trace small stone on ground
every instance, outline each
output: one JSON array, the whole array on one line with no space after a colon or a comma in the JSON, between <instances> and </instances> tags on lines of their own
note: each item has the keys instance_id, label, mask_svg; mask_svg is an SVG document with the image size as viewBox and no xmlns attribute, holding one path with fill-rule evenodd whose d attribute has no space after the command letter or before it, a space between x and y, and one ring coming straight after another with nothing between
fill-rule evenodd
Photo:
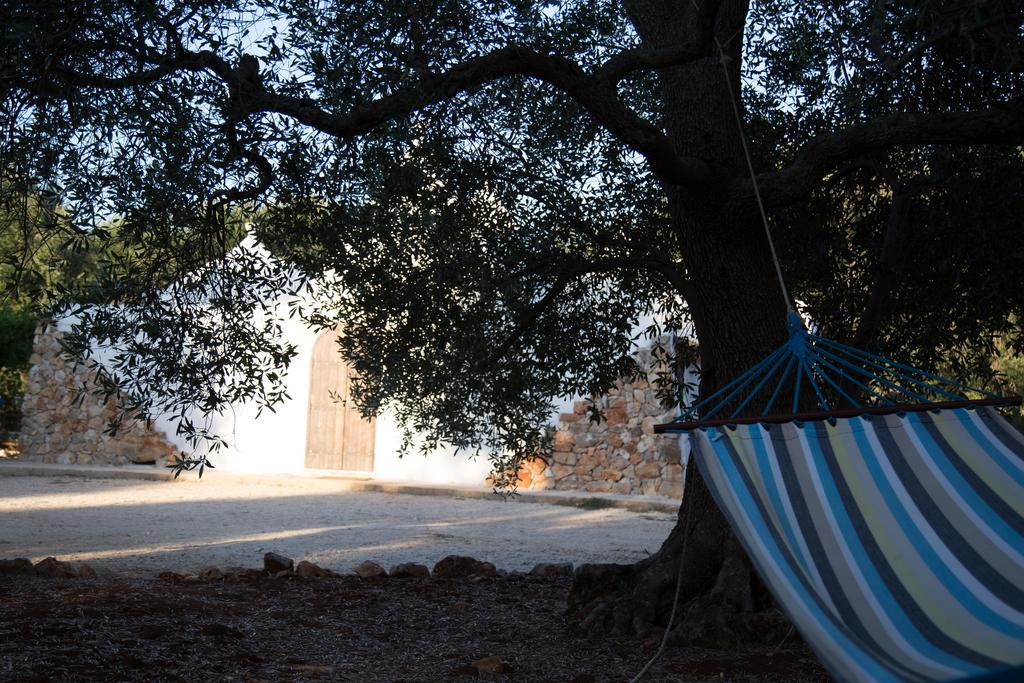
<instances>
[{"instance_id":1,"label":"small stone on ground","mask_svg":"<svg viewBox=\"0 0 1024 683\"><path fill-rule=\"evenodd\" d=\"M361 578L382 578L387 576L387 571L380 565L375 562L368 560L366 560L354 568L354 573Z\"/></svg>"},{"instance_id":2,"label":"small stone on ground","mask_svg":"<svg viewBox=\"0 0 1024 683\"><path fill-rule=\"evenodd\" d=\"M416 563L402 563L393 567L389 573L390 577L395 578L425 578L430 576L430 571L428 567L424 565Z\"/></svg>"},{"instance_id":3,"label":"small stone on ground","mask_svg":"<svg viewBox=\"0 0 1024 683\"><path fill-rule=\"evenodd\" d=\"M264 570L269 574L273 575L283 571L293 570L294 566L294 561L290 558L284 556L273 552L269 552L264 555Z\"/></svg>"},{"instance_id":4,"label":"small stone on ground","mask_svg":"<svg viewBox=\"0 0 1024 683\"><path fill-rule=\"evenodd\" d=\"M495 576L497 572L495 565L489 562L478 560L474 558L465 556L449 555L436 563L432 572L435 577L442 578L487 577Z\"/></svg>"}]
</instances>

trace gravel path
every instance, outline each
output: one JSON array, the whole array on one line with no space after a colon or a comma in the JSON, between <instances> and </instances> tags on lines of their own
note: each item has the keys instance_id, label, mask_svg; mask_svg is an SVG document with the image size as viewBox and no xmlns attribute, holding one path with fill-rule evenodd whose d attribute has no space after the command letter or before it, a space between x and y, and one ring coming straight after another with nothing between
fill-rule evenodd
<instances>
[{"instance_id":1,"label":"gravel path","mask_svg":"<svg viewBox=\"0 0 1024 683\"><path fill-rule=\"evenodd\" d=\"M343 491L337 482L313 479L281 484L218 481L215 472L200 481L151 482L53 477L0 477L0 558L27 557L35 561L48 556L90 563L98 572L133 577L151 576L160 571L193 572L204 566L261 566L263 552L273 551L342 572L369 558L387 567L400 562L432 563L449 554L471 555L507 570L527 570L539 562L633 562L658 549L675 522L675 515L661 512L639 513L621 509L582 509L556 505L426 496Z\"/></svg>"}]
</instances>

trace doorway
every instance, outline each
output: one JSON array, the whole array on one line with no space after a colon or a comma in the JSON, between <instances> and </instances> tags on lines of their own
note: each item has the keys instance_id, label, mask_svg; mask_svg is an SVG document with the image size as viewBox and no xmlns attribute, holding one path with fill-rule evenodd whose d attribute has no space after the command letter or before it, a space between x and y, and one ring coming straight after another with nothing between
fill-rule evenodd
<instances>
[{"instance_id":1,"label":"doorway","mask_svg":"<svg viewBox=\"0 0 1024 683\"><path fill-rule=\"evenodd\" d=\"M314 345L312 353L305 462L306 468L340 470L359 472L372 472L374 466L375 420L365 420L351 402L349 387L351 368L341 359L336 342L337 332L328 331L320 334ZM345 403L337 401L336 397L344 397Z\"/></svg>"}]
</instances>

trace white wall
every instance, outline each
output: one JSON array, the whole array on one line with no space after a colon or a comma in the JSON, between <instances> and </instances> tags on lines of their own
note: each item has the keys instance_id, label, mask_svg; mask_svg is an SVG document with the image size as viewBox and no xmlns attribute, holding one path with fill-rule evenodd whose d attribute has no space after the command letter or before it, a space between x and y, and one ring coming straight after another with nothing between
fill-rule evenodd
<instances>
[{"instance_id":1,"label":"white wall","mask_svg":"<svg viewBox=\"0 0 1024 683\"><path fill-rule=\"evenodd\" d=\"M234 410L212 418L212 431L225 439L229 447L211 455L211 460L219 471L297 473L305 471L306 432L312 351L317 335L297 319L289 318L283 322L284 338L296 345L297 353L288 371L287 383L290 399L276 406L273 412L265 409L258 418L256 406L236 406ZM400 433L392 415L384 414L377 418L373 477L382 480L482 486L491 466L486 459L471 460L464 454L454 455L454 449L439 449L426 456L414 452L403 458L399 458ZM190 449L184 439L174 436L174 425L165 417L156 420L156 427L168 434L170 440L187 453Z\"/></svg>"},{"instance_id":2,"label":"white wall","mask_svg":"<svg viewBox=\"0 0 1024 683\"><path fill-rule=\"evenodd\" d=\"M456 454L454 448L440 448L425 456L415 449L403 457L398 456L401 437L399 430L392 415L385 413L377 418L375 465L374 477L383 480L476 486L483 486L490 469L490 462L485 458L470 459L465 453Z\"/></svg>"},{"instance_id":3,"label":"white wall","mask_svg":"<svg viewBox=\"0 0 1024 683\"><path fill-rule=\"evenodd\" d=\"M209 456L216 468L230 471L296 473L305 470L306 430L312 349L316 334L296 318L287 318L281 323L285 339L296 345L297 354L293 359L287 374L287 392L291 398L275 406L273 411L265 408L257 418L258 407L250 404L232 407L223 414L210 417L211 431L224 439L229 446ZM187 454L192 449L183 438L174 436L174 425L168 418L157 418L155 426L166 433L171 441ZM198 415L191 415L198 425L202 418Z\"/></svg>"}]
</instances>

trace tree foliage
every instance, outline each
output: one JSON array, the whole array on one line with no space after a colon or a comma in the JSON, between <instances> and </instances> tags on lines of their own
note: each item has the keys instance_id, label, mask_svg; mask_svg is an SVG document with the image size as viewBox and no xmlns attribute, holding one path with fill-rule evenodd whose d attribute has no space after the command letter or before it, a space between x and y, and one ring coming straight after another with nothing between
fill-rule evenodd
<instances>
[{"instance_id":1,"label":"tree foliage","mask_svg":"<svg viewBox=\"0 0 1024 683\"><path fill-rule=\"evenodd\" d=\"M282 316L297 314L324 330L341 324L340 349L356 370L355 401L367 414L392 407L409 433L490 453L501 472L544 446L543 425L553 397L601 393L630 372L637 324L656 316L650 336L681 329L695 303L711 306L718 282L693 280L692 244L676 219L700 198L714 198L719 216L753 216L753 187L735 160L734 122L716 121L731 155L688 154L679 136L701 137L700 101L682 113L667 79L680 68L703 64L743 76L742 103L762 187L795 293L828 333L932 366L952 354L959 368L978 368L1012 314L1024 312L1020 288L1011 286L1024 254L1013 217L1020 214L1022 114L1020 13L1011 2L932 0L866 3L701 2L659 5L642 2L293 2L286 0L155 1L83 0L60 3L22 0L0 4L0 138L7 193L37 191L59 199L61 219L49 227L89 241L97 263L90 277L51 287L47 302L78 317L71 350L115 347L112 377L144 410L177 413L186 432L208 437L189 411L214 412L239 399L270 406L285 397L285 371L295 351L280 337ZM267 250L239 247L223 259L238 232L231 221L246 221ZM730 278L728 252L714 265L723 284ZM692 194L672 204L680 187Z\"/></svg>"},{"instance_id":2,"label":"tree foliage","mask_svg":"<svg viewBox=\"0 0 1024 683\"><path fill-rule=\"evenodd\" d=\"M786 269L812 317L836 338L901 356L920 367L942 367L948 374L994 382L991 361L997 339L1014 338L1013 349L1021 350L1011 322L1024 303L1018 275L1024 271L1024 235L1015 225L1024 208L1024 153L1018 144L971 147L933 145L882 149L845 159L805 200L778 208ZM800 148L792 142L847 124L898 113L910 114L985 107L1008 96L1020 97L1022 59L1019 9L1003 2L851 3L827 13L810 3L786 13L780 4L760 3L753 10L747 50L751 75L749 99L762 167L780 166L792 160Z\"/></svg>"}]
</instances>

